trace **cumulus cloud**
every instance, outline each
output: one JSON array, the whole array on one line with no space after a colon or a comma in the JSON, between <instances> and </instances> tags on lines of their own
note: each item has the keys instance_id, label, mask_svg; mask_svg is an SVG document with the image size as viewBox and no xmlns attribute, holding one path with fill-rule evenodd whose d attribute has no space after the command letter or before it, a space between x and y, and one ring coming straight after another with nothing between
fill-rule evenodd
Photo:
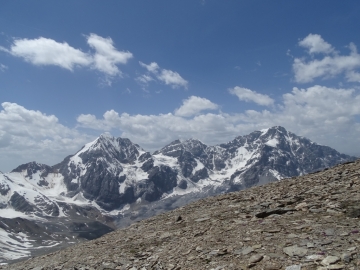
<instances>
[{"instance_id":1,"label":"cumulus cloud","mask_svg":"<svg viewBox=\"0 0 360 270\"><path fill-rule=\"evenodd\" d=\"M144 76L151 78L150 74L152 75L158 80L174 88L181 87L187 88L188 84L188 81L187 81L181 77L179 73L169 70L165 69L161 69L157 63L155 62L149 63L151 64L146 64L142 62L139 62L140 66L146 68L149 73L141 76L137 78L139 81L144 82L143 77ZM151 80L147 80L148 83Z\"/></svg>"},{"instance_id":2,"label":"cumulus cloud","mask_svg":"<svg viewBox=\"0 0 360 270\"><path fill-rule=\"evenodd\" d=\"M150 76L146 74L144 74L142 75L137 77L136 80L141 83L146 85L150 82L155 80Z\"/></svg>"},{"instance_id":3,"label":"cumulus cloud","mask_svg":"<svg viewBox=\"0 0 360 270\"><path fill-rule=\"evenodd\" d=\"M334 52L334 48L321 37L320 35L316 34L309 34L308 36L303 39L304 40L299 41L299 45L308 49L309 54L320 53L324 53L326 54Z\"/></svg>"},{"instance_id":4,"label":"cumulus cloud","mask_svg":"<svg viewBox=\"0 0 360 270\"><path fill-rule=\"evenodd\" d=\"M179 73L169 70L163 69L159 75L157 77L159 80L163 82L167 85L171 85L172 87L176 87L181 86L185 88L187 88L188 82L182 78L179 74Z\"/></svg>"},{"instance_id":5,"label":"cumulus cloud","mask_svg":"<svg viewBox=\"0 0 360 270\"><path fill-rule=\"evenodd\" d=\"M141 66L145 68L150 72L153 73L157 73L159 69L159 67L157 63L155 62L153 62L149 64L148 65L140 61L139 63L140 65Z\"/></svg>"},{"instance_id":6,"label":"cumulus cloud","mask_svg":"<svg viewBox=\"0 0 360 270\"><path fill-rule=\"evenodd\" d=\"M120 113L114 110L106 111L101 118L91 114L81 114L77 119L77 128L70 128L60 124L58 118L53 115L47 115L41 112L27 109L17 104L8 102L2 103L3 110L0 111L0 163L1 169L6 168L10 169L22 163L35 160L49 164L54 164L60 161L67 155L75 153L83 145L95 138L91 134L99 134L105 131L120 134L139 144L149 151L154 151L178 138L197 138L210 145L221 143L231 140L237 136L247 134L253 131L273 126L280 125L299 135L308 137L318 143L331 146L341 152L360 155L360 139L358 135L360 131L360 94L358 90L343 88L332 88L317 85L307 88L294 88L289 92L283 95L281 101L267 110L248 110L241 113L230 114L220 111L212 113L203 110L216 110L219 106L205 98L192 96L184 100L182 105L172 113L168 113L152 115Z\"/></svg>"},{"instance_id":7,"label":"cumulus cloud","mask_svg":"<svg viewBox=\"0 0 360 270\"><path fill-rule=\"evenodd\" d=\"M305 83L312 82L315 78L329 79L343 73L348 81L358 81L358 78L356 70L360 67L360 56L354 43L350 43L349 47L350 51L349 55L341 55L337 53L329 55L329 53L334 52L334 50L331 45L325 42L320 35L313 35L311 34L299 43L300 45L308 48L310 54L319 53L319 52L326 53L325 57L313 59L315 58L307 59L306 57L300 58L295 58L292 66L295 76L295 81L299 83Z\"/></svg>"},{"instance_id":8,"label":"cumulus cloud","mask_svg":"<svg viewBox=\"0 0 360 270\"><path fill-rule=\"evenodd\" d=\"M120 70L118 69L117 64L126 64L128 60L133 57L132 53L123 51L119 51L115 48L113 44L113 40L109 37L108 38L104 38L95 34L91 34L87 38L87 42L91 48L95 49L96 53L93 56L93 62L94 68L102 72L111 76L115 76L121 74Z\"/></svg>"},{"instance_id":9,"label":"cumulus cloud","mask_svg":"<svg viewBox=\"0 0 360 270\"><path fill-rule=\"evenodd\" d=\"M92 53L86 53L69 45L67 42L58 42L52 39L41 37L34 39L15 39L9 49L0 46L0 50L8 53L16 57L19 57L32 64L40 66L54 65L72 71L77 67L87 67L97 70L110 77L121 75L121 72L117 66L117 64L125 64L133 57L132 53L125 51L118 51L114 46L114 41L110 38L104 38L93 33L86 37L88 45L96 52Z\"/></svg>"},{"instance_id":10,"label":"cumulus cloud","mask_svg":"<svg viewBox=\"0 0 360 270\"><path fill-rule=\"evenodd\" d=\"M242 113L230 114L221 112L215 113L192 113L189 106L189 111L183 109L194 100L203 100L207 104L206 99L198 97L191 97L183 102L182 106L173 113L154 115L130 115L126 113L120 114L113 110L106 112L101 119L91 115L80 115L77 120L80 126L86 128L109 131L116 130L121 132L123 137L127 137L149 150L155 150L178 138L197 138L208 144L215 144L225 142L234 138L239 135L243 135L253 131L273 126L280 125L299 135L306 136L318 143L331 146L339 151L352 154L360 154L360 150L355 148L354 145L360 145L360 139L358 135L360 131L359 117L360 113L360 94L353 89L336 89L317 85L305 89L295 88L290 92L283 95L281 103L273 105L270 110L248 110ZM212 103L215 109L216 104Z\"/></svg>"},{"instance_id":11,"label":"cumulus cloud","mask_svg":"<svg viewBox=\"0 0 360 270\"><path fill-rule=\"evenodd\" d=\"M261 94L246 88L235 86L237 87L232 88L228 90L231 94L235 95L240 99L238 100L249 102L253 102L263 106L270 106L274 104L274 100L267 95Z\"/></svg>"},{"instance_id":12,"label":"cumulus cloud","mask_svg":"<svg viewBox=\"0 0 360 270\"><path fill-rule=\"evenodd\" d=\"M8 51L11 55L22 58L26 61L35 65L53 65L61 67L69 70L73 70L75 66L89 66L92 62L91 56L85 53L78 49L73 48L65 42L61 43L55 41L51 39L41 37L36 39L19 39L15 40Z\"/></svg>"},{"instance_id":13,"label":"cumulus cloud","mask_svg":"<svg viewBox=\"0 0 360 270\"><path fill-rule=\"evenodd\" d=\"M205 98L203 98L195 96L192 96L185 100L184 99L182 106L175 110L175 115L180 116L188 117L191 116L198 114L202 111L207 110L213 110L218 109L218 105Z\"/></svg>"},{"instance_id":14,"label":"cumulus cloud","mask_svg":"<svg viewBox=\"0 0 360 270\"><path fill-rule=\"evenodd\" d=\"M1 151L0 160L1 168L8 171L23 163L35 160L41 162L51 165L61 161L63 158L71 153L74 153L92 137L81 133L74 129L71 129L60 124L58 118L53 115L47 115L39 111L29 110L15 103L5 102L1 104L3 110L0 111L0 147Z\"/></svg>"}]
</instances>

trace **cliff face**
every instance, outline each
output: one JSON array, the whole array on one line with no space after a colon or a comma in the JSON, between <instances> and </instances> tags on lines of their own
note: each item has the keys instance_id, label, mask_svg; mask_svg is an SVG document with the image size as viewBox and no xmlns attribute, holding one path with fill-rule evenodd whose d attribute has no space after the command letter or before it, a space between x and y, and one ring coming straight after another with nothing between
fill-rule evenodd
<instances>
[{"instance_id":1,"label":"cliff face","mask_svg":"<svg viewBox=\"0 0 360 270\"><path fill-rule=\"evenodd\" d=\"M338 165L332 168L307 175L285 179L240 191L207 198L169 212L136 223L126 228L112 232L98 239L90 241L47 255L9 266L2 266L0 269L220 269L333 269L358 269L360 265L360 255L358 251L360 240L360 160L350 163Z\"/></svg>"}]
</instances>

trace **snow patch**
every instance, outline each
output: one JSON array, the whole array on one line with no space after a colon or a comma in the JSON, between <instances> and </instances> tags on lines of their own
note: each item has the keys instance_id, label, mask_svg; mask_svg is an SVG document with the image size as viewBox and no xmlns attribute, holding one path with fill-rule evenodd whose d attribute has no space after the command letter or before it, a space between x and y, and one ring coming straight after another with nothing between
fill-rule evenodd
<instances>
[{"instance_id":1,"label":"snow patch","mask_svg":"<svg viewBox=\"0 0 360 270\"><path fill-rule=\"evenodd\" d=\"M265 143L266 145L276 148L279 143L278 139L274 138L270 140Z\"/></svg>"}]
</instances>

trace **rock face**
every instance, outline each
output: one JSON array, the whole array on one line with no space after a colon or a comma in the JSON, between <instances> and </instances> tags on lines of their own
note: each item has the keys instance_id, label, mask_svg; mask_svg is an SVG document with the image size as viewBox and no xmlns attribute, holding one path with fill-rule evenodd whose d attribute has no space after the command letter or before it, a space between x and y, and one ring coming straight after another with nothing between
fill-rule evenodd
<instances>
[{"instance_id":1,"label":"rock face","mask_svg":"<svg viewBox=\"0 0 360 270\"><path fill-rule=\"evenodd\" d=\"M19 166L9 174L4 174L7 178L0 183L0 194L8 192L7 179L13 177L18 178L22 176L26 182L31 182L34 188L41 191L53 189L54 181L58 181L62 183L57 195L61 195L70 198L77 196L93 202L105 210L110 211L141 199L149 202L156 201L171 194L201 192L205 189L219 190L218 192L238 190L288 177L296 176L304 174L356 158L341 154L331 148L319 145L285 130L282 126L268 129L254 132L245 136L240 136L229 142L215 146L207 146L198 140L192 139L184 141L177 140L152 154L143 150L139 145L132 143L129 139L115 138L108 135L102 135L94 141L87 144L79 151L75 155L67 157L64 161L52 167L34 162ZM58 215L58 211L54 205L53 210L47 209L54 216ZM26 213L32 206L22 207ZM20 201L21 194L17 194L15 199Z\"/></svg>"},{"instance_id":2,"label":"rock face","mask_svg":"<svg viewBox=\"0 0 360 270\"><path fill-rule=\"evenodd\" d=\"M360 207L360 159L354 162L338 165L330 169L298 177L289 178L244 190L207 198L177 209L133 224L129 227L112 232L100 238L77 245L69 248L12 265L0 267L0 269L105 269L210 269L301 269L359 269L360 265L359 245L360 241L360 226L357 211Z\"/></svg>"},{"instance_id":3,"label":"rock face","mask_svg":"<svg viewBox=\"0 0 360 270\"><path fill-rule=\"evenodd\" d=\"M215 146L207 146L198 140L192 139L183 141L177 140L152 154L127 139L113 137L105 134L87 144L75 154L67 157L60 163L52 167L34 162L19 166L10 173L0 173L0 217L17 217L26 218L33 221L41 219L51 223L57 223L64 219L75 219L74 222L95 224L91 221L104 222L105 226L114 227L108 216L117 217L116 224L122 226L135 220L139 220L159 212L184 205L190 201L211 195L248 188L252 186L269 183L283 178L301 175L335 165L356 158L341 154L331 148L314 143L305 138L297 136L278 126L261 131L257 131L245 136L240 136L229 142ZM275 214L283 214L291 210L287 207L277 207L258 214L264 217ZM360 211L355 204L348 203L347 207L353 216L360 216ZM0 263L2 254L6 254L0 250ZM126 218L131 221L125 223ZM96 224L93 230L97 230Z\"/></svg>"}]
</instances>

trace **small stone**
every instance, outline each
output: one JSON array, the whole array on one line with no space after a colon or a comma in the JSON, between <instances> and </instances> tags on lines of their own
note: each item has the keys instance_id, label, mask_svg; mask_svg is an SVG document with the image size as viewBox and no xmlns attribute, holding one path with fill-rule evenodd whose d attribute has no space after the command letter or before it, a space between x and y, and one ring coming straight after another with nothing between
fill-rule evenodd
<instances>
[{"instance_id":1,"label":"small stone","mask_svg":"<svg viewBox=\"0 0 360 270\"><path fill-rule=\"evenodd\" d=\"M346 250L350 251L353 251L357 248L355 247L351 247Z\"/></svg>"},{"instance_id":2,"label":"small stone","mask_svg":"<svg viewBox=\"0 0 360 270\"><path fill-rule=\"evenodd\" d=\"M195 250L199 252L201 252L203 250L202 247L198 246L197 246Z\"/></svg>"},{"instance_id":3,"label":"small stone","mask_svg":"<svg viewBox=\"0 0 360 270\"><path fill-rule=\"evenodd\" d=\"M209 252L209 255L218 255L219 251L220 250L211 250L213 251Z\"/></svg>"},{"instance_id":4,"label":"small stone","mask_svg":"<svg viewBox=\"0 0 360 270\"><path fill-rule=\"evenodd\" d=\"M328 266L337 262L341 259L340 258L336 256L328 256L323 260L322 259L321 264L325 266Z\"/></svg>"},{"instance_id":5,"label":"small stone","mask_svg":"<svg viewBox=\"0 0 360 270\"><path fill-rule=\"evenodd\" d=\"M299 247L296 245L292 245L294 246L291 246L283 248L284 253L291 257L296 256L301 257L305 256L308 250L305 248Z\"/></svg>"},{"instance_id":6,"label":"small stone","mask_svg":"<svg viewBox=\"0 0 360 270\"><path fill-rule=\"evenodd\" d=\"M193 256L190 256L186 259L189 261L191 261L195 259L197 257Z\"/></svg>"},{"instance_id":7,"label":"small stone","mask_svg":"<svg viewBox=\"0 0 360 270\"><path fill-rule=\"evenodd\" d=\"M307 203L306 202L302 202L302 203L297 204L295 207L296 210L301 210L299 209L307 208Z\"/></svg>"},{"instance_id":8,"label":"small stone","mask_svg":"<svg viewBox=\"0 0 360 270\"><path fill-rule=\"evenodd\" d=\"M201 222L211 219L208 217L203 217L205 218L200 218L195 220L195 222Z\"/></svg>"},{"instance_id":9,"label":"small stone","mask_svg":"<svg viewBox=\"0 0 360 270\"><path fill-rule=\"evenodd\" d=\"M246 255L254 251L255 250L251 247L245 247L242 251L242 255Z\"/></svg>"},{"instance_id":10,"label":"small stone","mask_svg":"<svg viewBox=\"0 0 360 270\"><path fill-rule=\"evenodd\" d=\"M325 269L333 270L337 270L344 269L345 267L345 265L335 264L331 265L326 267L328 268Z\"/></svg>"},{"instance_id":11,"label":"small stone","mask_svg":"<svg viewBox=\"0 0 360 270\"><path fill-rule=\"evenodd\" d=\"M343 253L342 255L341 253L341 260L346 263L349 263L352 257L351 258L351 254L347 253Z\"/></svg>"},{"instance_id":12,"label":"small stone","mask_svg":"<svg viewBox=\"0 0 360 270\"><path fill-rule=\"evenodd\" d=\"M280 269L281 266L274 263L266 263L264 267L264 270L275 270Z\"/></svg>"},{"instance_id":13,"label":"small stone","mask_svg":"<svg viewBox=\"0 0 360 270\"><path fill-rule=\"evenodd\" d=\"M249 260L250 265L251 264L259 262L263 259L263 255L257 254L253 255L252 255Z\"/></svg>"},{"instance_id":14,"label":"small stone","mask_svg":"<svg viewBox=\"0 0 360 270\"><path fill-rule=\"evenodd\" d=\"M290 265L292 266L288 266L284 269L287 270L301 270L301 265Z\"/></svg>"},{"instance_id":15,"label":"small stone","mask_svg":"<svg viewBox=\"0 0 360 270\"><path fill-rule=\"evenodd\" d=\"M259 249L263 246L260 244L252 246L253 249Z\"/></svg>"},{"instance_id":16,"label":"small stone","mask_svg":"<svg viewBox=\"0 0 360 270\"><path fill-rule=\"evenodd\" d=\"M296 238L299 236L295 234L290 233L292 234L287 235L287 238L292 239L292 238Z\"/></svg>"},{"instance_id":17,"label":"small stone","mask_svg":"<svg viewBox=\"0 0 360 270\"><path fill-rule=\"evenodd\" d=\"M312 254L314 255L310 255L306 257L307 260L316 261L320 261L324 259L325 257L324 255Z\"/></svg>"},{"instance_id":18,"label":"small stone","mask_svg":"<svg viewBox=\"0 0 360 270\"><path fill-rule=\"evenodd\" d=\"M324 231L325 235L329 236L333 236L334 234L334 229L328 229Z\"/></svg>"},{"instance_id":19,"label":"small stone","mask_svg":"<svg viewBox=\"0 0 360 270\"><path fill-rule=\"evenodd\" d=\"M315 247L314 243L309 242L306 244L308 248L314 248Z\"/></svg>"}]
</instances>

